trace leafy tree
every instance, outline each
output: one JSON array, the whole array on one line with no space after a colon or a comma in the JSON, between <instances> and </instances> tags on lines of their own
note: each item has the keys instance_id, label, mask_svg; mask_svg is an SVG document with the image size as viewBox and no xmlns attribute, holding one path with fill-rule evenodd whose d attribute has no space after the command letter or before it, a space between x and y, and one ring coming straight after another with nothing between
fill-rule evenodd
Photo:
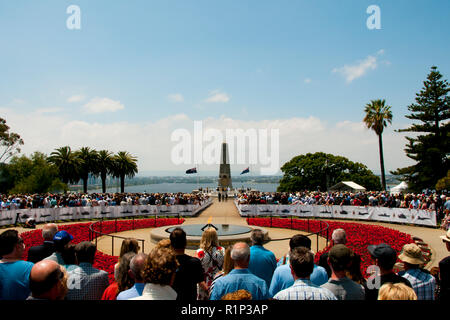
<instances>
[{"instance_id":1,"label":"leafy tree","mask_svg":"<svg viewBox=\"0 0 450 320\"><path fill-rule=\"evenodd\" d=\"M24 144L24 143L19 134L15 133L9 131L10 127L6 124L6 120L0 117L0 146L4 149L0 151L0 163L4 163L13 156L21 152L20 146Z\"/></svg>"},{"instance_id":2,"label":"leafy tree","mask_svg":"<svg viewBox=\"0 0 450 320\"><path fill-rule=\"evenodd\" d=\"M447 173L446 177L444 177L437 182L436 186L436 190L440 191L445 190L450 190L450 169Z\"/></svg>"},{"instance_id":3,"label":"leafy tree","mask_svg":"<svg viewBox=\"0 0 450 320\"><path fill-rule=\"evenodd\" d=\"M60 181L58 177L58 170L54 165L49 163L45 154L38 152L34 152L29 159L26 155L20 157L14 156L6 169L10 178L10 185L14 185L9 191L9 193L39 193L54 192L62 190L67 190L67 186Z\"/></svg>"},{"instance_id":4,"label":"leafy tree","mask_svg":"<svg viewBox=\"0 0 450 320\"><path fill-rule=\"evenodd\" d=\"M137 158L134 157L127 152L121 150L118 154L113 157L113 177L120 177L121 192L123 193L125 188L125 176L130 178L134 176L138 172L137 163Z\"/></svg>"},{"instance_id":5,"label":"leafy tree","mask_svg":"<svg viewBox=\"0 0 450 320\"><path fill-rule=\"evenodd\" d=\"M79 169L78 173L83 182L83 192L86 193L88 192L88 178L91 173L95 175L98 169L97 165L98 165L97 159L98 155L97 151L92 150L88 147L83 147L74 153L77 158L79 163Z\"/></svg>"},{"instance_id":6,"label":"leafy tree","mask_svg":"<svg viewBox=\"0 0 450 320\"><path fill-rule=\"evenodd\" d=\"M282 166L281 169L284 174L279 184L278 191L283 192L292 192L304 190L315 190L319 187L322 190L326 190L333 185L341 181L353 181L363 186L369 190L379 190L381 186L379 178L375 175L363 164L351 161L344 157L330 154L326 154L322 152L313 153L309 153L305 155L300 155L293 158Z\"/></svg>"},{"instance_id":7,"label":"leafy tree","mask_svg":"<svg viewBox=\"0 0 450 320\"><path fill-rule=\"evenodd\" d=\"M65 146L57 149L53 152L52 152L48 158L48 161L53 164L58 168L59 175L63 183L76 183L80 178L79 171L80 163L79 159L69 146Z\"/></svg>"},{"instance_id":8,"label":"leafy tree","mask_svg":"<svg viewBox=\"0 0 450 320\"><path fill-rule=\"evenodd\" d=\"M114 167L113 169L114 162L113 155L110 151L104 150L100 150L98 153L97 160L96 158L97 165L96 163L97 170L96 174L101 176L100 177L102 182L102 192L105 193L106 191L106 179L108 174L112 174Z\"/></svg>"},{"instance_id":9,"label":"leafy tree","mask_svg":"<svg viewBox=\"0 0 450 320\"><path fill-rule=\"evenodd\" d=\"M391 107L385 104L385 100L372 100L365 108L365 116L363 120L367 127L372 130L377 134L378 138L381 173L381 181L383 190L386 190L386 184L384 163L383 150L382 135L384 128L389 124L387 123L392 123L392 116Z\"/></svg>"},{"instance_id":10,"label":"leafy tree","mask_svg":"<svg viewBox=\"0 0 450 320\"><path fill-rule=\"evenodd\" d=\"M392 174L399 175L408 182L409 188L413 191L419 192L425 189L434 187L440 178L445 177L450 167L450 161L449 157L450 151L450 121L450 97L449 95L450 87L447 80L442 80L442 76L435 66L433 66L425 81L422 90L416 94L416 102L408 106L408 110L412 113L406 116L409 119L420 122L412 124L409 128L400 130L400 132L411 132L416 133L416 137L405 137L408 141L405 150L408 157L416 161L415 165L395 170Z\"/></svg>"}]
</instances>

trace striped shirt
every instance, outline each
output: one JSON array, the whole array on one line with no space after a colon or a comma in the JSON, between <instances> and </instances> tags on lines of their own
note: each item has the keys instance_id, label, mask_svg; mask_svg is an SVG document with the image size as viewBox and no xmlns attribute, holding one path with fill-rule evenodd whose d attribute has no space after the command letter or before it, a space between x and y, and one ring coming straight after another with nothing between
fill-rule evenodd
<instances>
[{"instance_id":1,"label":"striped shirt","mask_svg":"<svg viewBox=\"0 0 450 320\"><path fill-rule=\"evenodd\" d=\"M292 286L277 293L273 298L276 300L337 300L336 296L329 290L318 286L314 284L308 279L297 279Z\"/></svg>"},{"instance_id":2,"label":"striped shirt","mask_svg":"<svg viewBox=\"0 0 450 320\"><path fill-rule=\"evenodd\" d=\"M423 271L418 268L410 269L406 271L399 273L399 275L409 280L413 288L417 295L418 300L435 300L435 296L436 282L435 278L430 274Z\"/></svg>"}]
</instances>

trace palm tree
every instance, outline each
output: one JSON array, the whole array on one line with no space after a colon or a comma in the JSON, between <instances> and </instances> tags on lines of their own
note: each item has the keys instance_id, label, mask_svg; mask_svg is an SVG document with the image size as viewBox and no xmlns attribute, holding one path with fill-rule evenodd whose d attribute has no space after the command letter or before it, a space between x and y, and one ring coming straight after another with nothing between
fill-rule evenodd
<instances>
[{"instance_id":1,"label":"palm tree","mask_svg":"<svg viewBox=\"0 0 450 320\"><path fill-rule=\"evenodd\" d=\"M109 151L105 150L101 150L98 152L97 163L97 175L99 174L102 181L102 192L106 194L106 179L108 174L112 174L114 169L113 167L114 163L113 154Z\"/></svg>"},{"instance_id":2,"label":"palm tree","mask_svg":"<svg viewBox=\"0 0 450 320\"><path fill-rule=\"evenodd\" d=\"M136 161L137 163L137 158L134 157L127 152L123 151L119 151L117 155L114 156L113 175L115 177L120 177L121 193L124 193L124 186L125 176L130 178L134 176L138 171Z\"/></svg>"},{"instance_id":3,"label":"palm tree","mask_svg":"<svg viewBox=\"0 0 450 320\"><path fill-rule=\"evenodd\" d=\"M83 182L83 192L86 193L88 192L88 179L90 173L96 174L97 168L96 169L97 163L96 158L97 160L98 155L96 150L92 150L88 147L82 147L81 149L75 152L76 157L78 158L80 163L79 168L79 175Z\"/></svg>"},{"instance_id":4,"label":"palm tree","mask_svg":"<svg viewBox=\"0 0 450 320\"><path fill-rule=\"evenodd\" d=\"M78 172L79 172L80 161L76 154L72 152L70 146L67 146L56 149L54 152L52 152L48 158L48 161L53 164L58 168L59 175L63 183L67 184L70 182L75 183L79 180L79 176Z\"/></svg>"},{"instance_id":5,"label":"palm tree","mask_svg":"<svg viewBox=\"0 0 450 320\"><path fill-rule=\"evenodd\" d=\"M383 190L386 190L386 182L385 177L384 162L382 140L382 134L384 129L387 125L392 123L392 117L391 106L386 105L384 100L377 99L379 100L373 100L365 106L365 116L363 120L367 127L368 128L373 130L377 134L379 142L379 150L380 158L381 174L382 186Z\"/></svg>"}]
</instances>

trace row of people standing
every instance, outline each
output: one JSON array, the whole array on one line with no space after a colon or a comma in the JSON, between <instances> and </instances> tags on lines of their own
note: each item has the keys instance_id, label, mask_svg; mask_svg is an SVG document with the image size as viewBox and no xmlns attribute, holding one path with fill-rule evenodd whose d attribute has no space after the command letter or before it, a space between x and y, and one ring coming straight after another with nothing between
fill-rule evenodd
<instances>
[{"instance_id":1,"label":"row of people standing","mask_svg":"<svg viewBox=\"0 0 450 320\"><path fill-rule=\"evenodd\" d=\"M168 239L160 242L149 254L139 253L140 248L135 238L123 241L119 262L115 267L114 282L110 285L107 272L94 268L96 246L88 241L72 245L73 236L63 230L58 232L56 225L50 224L43 227L44 244L29 249L28 261L21 260L25 248L23 240L16 230L7 230L0 235L0 299L21 300L28 298L37 299L100 300L157 299L190 301L198 299L220 300L226 296L251 298L256 300L277 299L373 300L388 297L391 292L403 292L410 297L421 300L434 299L437 282L433 276L418 267L423 261L420 249L414 244L405 245L399 258L405 263L405 271L397 274L392 270L398 255L388 244L369 245L368 250L380 272L379 283L374 286L363 278L359 269L359 258L347 247L345 229L336 229L332 235L332 247L328 253L322 255L318 266L314 264L314 255L311 251L311 239L299 233L291 238L289 244L290 251L277 262L274 254L263 246L264 233L256 228L251 234L252 247L240 242L225 249L219 245L216 231L212 227L205 230L195 258L185 254L187 240L183 228L175 228ZM448 298L448 258L439 263L441 299ZM450 233L441 237L450 252Z\"/></svg>"}]
</instances>

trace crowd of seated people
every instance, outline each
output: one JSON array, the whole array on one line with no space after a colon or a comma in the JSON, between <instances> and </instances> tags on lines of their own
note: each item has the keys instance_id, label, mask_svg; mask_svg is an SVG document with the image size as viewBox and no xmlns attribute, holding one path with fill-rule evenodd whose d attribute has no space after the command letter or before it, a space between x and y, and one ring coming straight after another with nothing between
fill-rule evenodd
<instances>
[{"instance_id":1,"label":"crowd of seated people","mask_svg":"<svg viewBox=\"0 0 450 320\"><path fill-rule=\"evenodd\" d=\"M383 243L366 247L378 272L367 279L362 278L360 270L355 272L353 266L357 266L359 257L346 245L345 229L335 230L331 247L326 256L316 266L310 238L300 234L293 235L285 256L276 261L272 252L265 248L257 229L252 233L252 246L244 242L237 242L224 250L218 243L213 228L206 229L202 245L193 257L185 253L187 235L182 228L177 227L171 233L169 239L160 241L148 254L140 252L132 240L123 243L119 262L114 275L114 281L110 283L107 271L94 268L97 247L92 242L84 241L74 245L73 236L51 224L43 232L43 244L29 250L28 261L22 259L26 244L15 229L4 230L0 235L0 300L176 300L180 301L211 300L407 300L449 300L450 256L439 262L439 266L432 274L423 268L424 260L421 249L414 243L405 245L399 256L391 246ZM440 238L450 252L450 231ZM393 270L398 258L404 263L404 270L398 273Z\"/></svg>"},{"instance_id":2,"label":"crowd of seated people","mask_svg":"<svg viewBox=\"0 0 450 320\"><path fill-rule=\"evenodd\" d=\"M237 197L238 203L245 204L305 204L328 205L344 205L367 206L379 206L395 208L403 208L426 209L435 210L437 205L442 206L445 202L450 200L450 198L444 195L432 194L390 194L386 192L359 192L355 193L347 192L321 192L315 191L311 192L307 191L291 193L283 192L277 192L273 193L269 192L250 191L252 192L240 193Z\"/></svg>"},{"instance_id":3,"label":"crowd of seated people","mask_svg":"<svg viewBox=\"0 0 450 320\"><path fill-rule=\"evenodd\" d=\"M78 207L84 207L105 205L106 206L131 205L173 205L198 204L206 200L208 196L200 193L196 194L176 193L107 193L103 194L99 193L83 194L78 193L60 194L49 194L17 195L0 195L1 200L0 205L1 210L36 208Z\"/></svg>"}]
</instances>

